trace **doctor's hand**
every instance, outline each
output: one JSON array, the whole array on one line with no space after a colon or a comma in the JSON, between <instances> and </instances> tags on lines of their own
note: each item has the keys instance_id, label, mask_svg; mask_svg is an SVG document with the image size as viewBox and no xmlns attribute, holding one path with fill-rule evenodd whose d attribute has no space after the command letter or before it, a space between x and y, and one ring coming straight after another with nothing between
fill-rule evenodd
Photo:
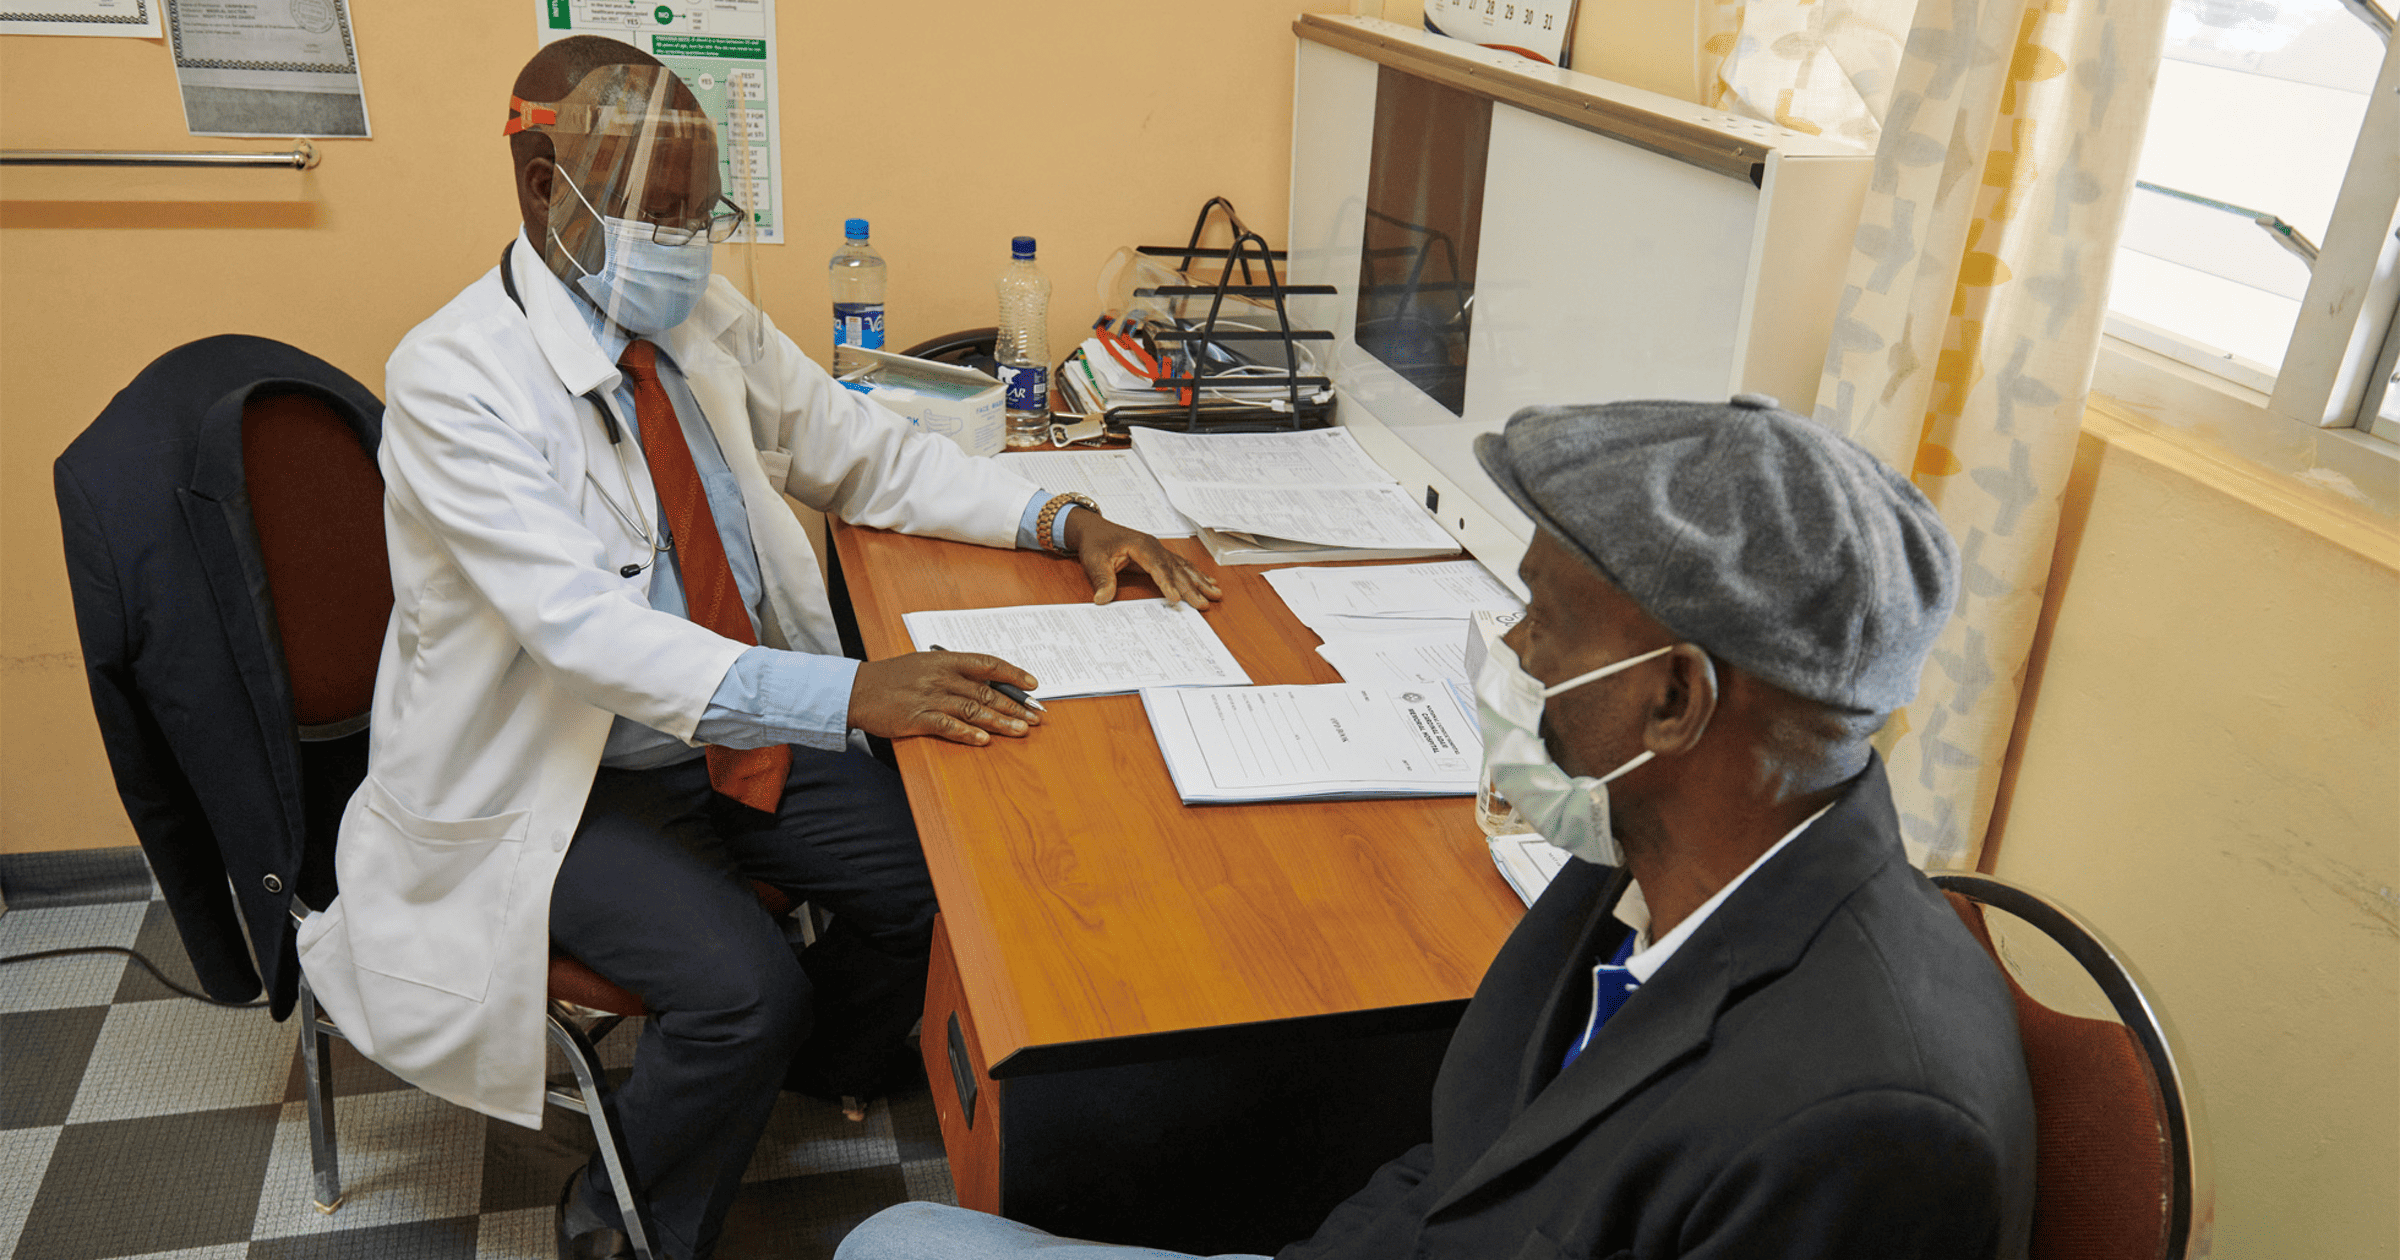
<instances>
[{"instance_id":1,"label":"doctor's hand","mask_svg":"<svg viewBox=\"0 0 2400 1260\"><path fill-rule=\"evenodd\" d=\"M976 653L933 651L862 663L856 672L848 712L848 725L885 738L930 735L965 744L986 745L994 733L1021 738L1042 715L1004 696L989 684L1004 683L1029 691L1038 685L1033 676L997 657Z\"/></svg>"},{"instance_id":2,"label":"doctor's hand","mask_svg":"<svg viewBox=\"0 0 2400 1260\"><path fill-rule=\"evenodd\" d=\"M1153 580L1169 604L1186 603L1201 611L1210 607L1212 601L1224 598L1218 584L1152 536L1110 521L1092 510L1078 510L1068 513L1063 529L1065 543L1076 554L1094 587L1094 604L1108 604L1117 594L1117 572L1129 563L1139 566Z\"/></svg>"}]
</instances>

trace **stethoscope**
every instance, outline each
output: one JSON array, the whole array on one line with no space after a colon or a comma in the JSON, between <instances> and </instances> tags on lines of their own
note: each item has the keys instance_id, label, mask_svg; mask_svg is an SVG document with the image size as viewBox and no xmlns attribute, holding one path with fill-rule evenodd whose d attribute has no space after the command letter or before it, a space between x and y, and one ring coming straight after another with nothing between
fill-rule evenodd
<instances>
[{"instance_id":1,"label":"stethoscope","mask_svg":"<svg viewBox=\"0 0 2400 1260\"><path fill-rule=\"evenodd\" d=\"M652 559L647 563L623 565L619 570L620 577L630 579L655 563L656 555L673 551L673 538L661 523L652 526L640 509L641 498L632 483L621 429L609 401L597 386L581 396L595 407L616 458L627 499L635 505L631 514L595 481L594 488L608 507L651 552ZM511 261L514 240L504 247L499 270L505 293L523 315L530 316L513 280Z\"/></svg>"}]
</instances>

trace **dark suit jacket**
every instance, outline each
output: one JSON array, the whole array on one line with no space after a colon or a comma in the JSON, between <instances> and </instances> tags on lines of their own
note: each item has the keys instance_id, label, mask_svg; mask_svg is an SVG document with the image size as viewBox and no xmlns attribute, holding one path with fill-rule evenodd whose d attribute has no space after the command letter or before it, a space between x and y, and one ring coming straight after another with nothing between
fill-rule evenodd
<instances>
[{"instance_id":1,"label":"dark suit jacket","mask_svg":"<svg viewBox=\"0 0 2400 1260\"><path fill-rule=\"evenodd\" d=\"M2010 999L1995 968L1930 883L1905 860L1882 763L1876 759L1831 810L1732 893L1562 1074L1563 1048L1589 1011L1590 964L1613 950L1627 930L1610 913L1626 882L1620 871L1571 861L1501 949L1455 1034L1433 1095L1433 1140L1389 1164L1283 1259L1551 1260L1555 1257L2021 1257L2026 1247L2033 1199L2034 1117Z\"/></svg>"},{"instance_id":2,"label":"dark suit jacket","mask_svg":"<svg viewBox=\"0 0 2400 1260\"><path fill-rule=\"evenodd\" d=\"M223 1000L247 1000L267 987L278 1019L291 1009L298 977L289 900L298 891L313 906L330 900L333 825L362 768L365 736L301 745L245 490L241 436L244 403L259 390L313 392L333 407L372 457L380 436L381 402L348 375L288 345L252 336L217 336L179 347L148 366L56 460L54 478L79 634L99 726L122 800L205 990Z\"/></svg>"}]
</instances>

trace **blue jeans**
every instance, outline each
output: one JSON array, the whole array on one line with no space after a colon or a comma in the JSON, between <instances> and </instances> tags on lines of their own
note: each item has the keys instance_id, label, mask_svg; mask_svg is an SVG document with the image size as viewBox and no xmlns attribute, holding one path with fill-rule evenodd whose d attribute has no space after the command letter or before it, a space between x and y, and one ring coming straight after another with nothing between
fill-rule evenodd
<instances>
[{"instance_id":1,"label":"blue jeans","mask_svg":"<svg viewBox=\"0 0 2400 1260\"><path fill-rule=\"evenodd\" d=\"M1013 1257L1057 1254L1055 1260L1203 1260L1186 1254L1141 1247L1062 1239L1032 1227L982 1213L926 1202L907 1202L886 1209L860 1225L841 1243L834 1260L1003 1260ZM1269 1260L1256 1255L1223 1255L1209 1260Z\"/></svg>"}]
</instances>

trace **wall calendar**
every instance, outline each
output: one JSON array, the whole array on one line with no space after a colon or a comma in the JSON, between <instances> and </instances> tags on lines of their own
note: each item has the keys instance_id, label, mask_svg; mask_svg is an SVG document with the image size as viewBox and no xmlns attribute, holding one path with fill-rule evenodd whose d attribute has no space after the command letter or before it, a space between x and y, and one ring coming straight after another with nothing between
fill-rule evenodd
<instances>
[{"instance_id":1,"label":"wall calendar","mask_svg":"<svg viewBox=\"0 0 2400 1260\"><path fill-rule=\"evenodd\" d=\"M1424 29L1499 50L1517 53L1548 65L1567 66L1578 0L1424 0Z\"/></svg>"}]
</instances>

